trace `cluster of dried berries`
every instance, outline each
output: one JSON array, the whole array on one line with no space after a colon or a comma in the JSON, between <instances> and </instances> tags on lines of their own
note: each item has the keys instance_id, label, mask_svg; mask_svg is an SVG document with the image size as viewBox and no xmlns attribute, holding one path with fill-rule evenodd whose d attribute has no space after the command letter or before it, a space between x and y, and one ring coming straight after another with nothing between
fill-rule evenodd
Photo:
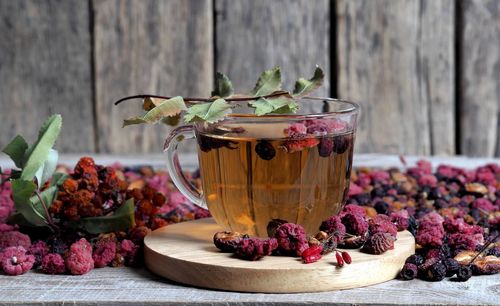
<instances>
[{"instance_id":1,"label":"cluster of dried berries","mask_svg":"<svg viewBox=\"0 0 500 306\"><path fill-rule=\"evenodd\" d=\"M494 163L472 170L467 170L450 166L442 165L433 173L431 164L425 161L419 161L415 167L409 167L404 173L398 169L381 170L357 169L352 175L348 203L358 204L364 207L370 217L387 216L399 229L407 227L416 236L417 252L408 259L400 274L402 279L412 279L416 277L427 280L436 281L455 275L457 280L466 280L473 274L491 274L500 271L497 254L485 256L481 255L471 263L460 259L464 256L464 252L476 252L484 247L486 241L490 241L498 234L500 223L500 167Z\"/></svg>"},{"instance_id":2,"label":"cluster of dried berries","mask_svg":"<svg viewBox=\"0 0 500 306\"><path fill-rule=\"evenodd\" d=\"M337 266L342 267L345 263L349 264L353 261L347 252L339 250L338 247L345 248L361 248L361 251L371 254L381 254L394 247L398 228L388 216L379 215L367 220L365 209L357 205L346 205L339 216L332 216L321 223L318 234L311 236L306 236L303 226L278 219L271 220L267 227L269 238L265 239L254 238L235 232L219 232L214 235L214 245L222 251L235 253L240 258L250 260L257 260L267 255L297 256L302 258L304 263L312 263L317 261L327 254L335 252Z\"/></svg>"},{"instance_id":3,"label":"cluster of dried berries","mask_svg":"<svg viewBox=\"0 0 500 306\"><path fill-rule=\"evenodd\" d=\"M155 171L151 167L125 168L118 165L107 167L96 165L91 158L83 157L72 171L62 167L58 170L68 172L70 176L64 183L56 201L50 208L51 216L57 221L58 231L54 233L35 230L5 223L14 209L11 194L10 182L2 175L0 182L0 269L9 275L18 275L33 269L49 274L61 274L66 273L78 275L85 274L94 268L142 265L142 240L153 229L172 223L210 216L208 211L196 207L178 192L165 172ZM105 215L116 209L128 198L133 198L135 205L135 226L127 231L98 234L91 234L72 227L71 223L84 217ZM200 184L196 177L188 175L194 184Z\"/></svg>"}]
</instances>

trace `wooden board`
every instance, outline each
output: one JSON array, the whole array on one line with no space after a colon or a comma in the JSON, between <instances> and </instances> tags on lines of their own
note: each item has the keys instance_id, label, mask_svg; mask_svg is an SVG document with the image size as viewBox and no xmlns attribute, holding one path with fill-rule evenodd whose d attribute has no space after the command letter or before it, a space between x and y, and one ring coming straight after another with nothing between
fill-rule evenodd
<instances>
[{"instance_id":1,"label":"wooden board","mask_svg":"<svg viewBox=\"0 0 500 306\"><path fill-rule=\"evenodd\" d=\"M461 6L460 24L458 36L460 57L459 88L459 101L460 143L461 153L473 156L500 156L500 26L500 0L465 0L460 2Z\"/></svg>"},{"instance_id":2,"label":"wooden board","mask_svg":"<svg viewBox=\"0 0 500 306\"><path fill-rule=\"evenodd\" d=\"M360 102L362 108L356 144L357 152L381 152L403 154L454 154L455 148L454 42L454 1L450 0L411 1L371 0L338 0L336 8L337 19L338 73L338 94L341 98Z\"/></svg>"},{"instance_id":3,"label":"wooden board","mask_svg":"<svg viewBox=\"0 0 500 306\"><path fill-rule=\"evenodd\" d=\"M30 142L35 140L42 122L53 113L61 113L64 121L60 138L55 148L64 152L94 151L95 147L92 93L91 62L91 45L89 29L89 11L88 2L76 0L61 1L51 0L47 1L25 0L14 1L8 0L0 0L0 147L2 148L17 134L22 134Z\"/></svg>"},{"instance_id":4,"label":"wooden board","mask_svg":"<svg viewBox=\"0 0 500 306\"><path fill-rule=\"evenodd\" d=\"M362 253L357 250L349 250L353 263L340 268L336 266L333 253L326 256L320 261L312 264L303 264L300 258L269 256L254 262L238 259L227 253L222 253L214 246L212 241L214 233L223 229L210 218L172 225L156 230L144 239L146 267L157 274L180 283L207 288L244 292L289 293L326 291L362 287L387 281L395 278L407 257L414 253L415 242L413 236L407 231L398 233L398 239L395 244L395 249L380 255L371 255Z\"/></svg>"},{"instance_id":5,"label":"wooden board","mask_svg":"<svg viewBox=\"0 0 500 306\"><path fill-rule=\"evenodd\" d=\"M255 84L260 73L277 65L281 65L284 88L293 89L294 82L299 77L311 77L316 64L321 66L327 75L324 86L314 93L325 96L330 96L330 68L333 49L330 48L330 1L326 0L297 0L293 1L279 0L272 1L262 0L249 1L245 0L215 0L216 26L215 47L216 55L216 70L228 74L238 92L249 92ZM323 104L319 102L307 106L307 112L321 112Z\"/></svg>"},{"instance_id":6,"label":"wooden board","mask_svg":"<svg viewBox=\"0 0 500 306\"><path fill-rule=\"evenodd\" d=\"M124 118L143 114L140 101L129 101L117 107L113 106L113 102L124 96L142 93L152 93L175 96L208 96L212 90L213 78L213 26L211 1L207 0L123 1L117 0L93 1L95 53L95 73L98 137L99 151L115 153L161 152L164 140L170 128L161 125L133 126L122 129L122 122Z\"/></svg>"}]
</instances>

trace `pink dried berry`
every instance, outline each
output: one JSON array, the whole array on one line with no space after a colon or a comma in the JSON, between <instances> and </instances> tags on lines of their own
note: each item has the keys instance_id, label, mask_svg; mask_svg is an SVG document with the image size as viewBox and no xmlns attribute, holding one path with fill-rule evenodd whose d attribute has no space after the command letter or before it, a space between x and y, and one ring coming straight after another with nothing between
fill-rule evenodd
<instances>
[{"instance_id":1,"label":"pink dried berry","mask_svg":"<svg viewBox=\"0 0 500 306\"><path fill-rule=\"evenodd\" d=\"M26 249L21 246L12 246L4 249L0 254L0 263L1 267L6 274L14 276L23 274L30 270L33 266L35 262L35 256L26 254Z\"/></svg>"},{"instance_id":2,"label":"pink dried berry","mask_svg":"<svg viewBox=\"0 0 500 306\"><path fill-rule=\"evenodd\" d=\"M63 274L66 270L65 264L64 260L60 254L56 253L50 253L43 257L41 264L41 269L43 273L48 274Z\"/></svg>"},{"instance_id":3,"label":"pink dried berry","mask_svg":"<svg viewBox=\"0 0 500 306\"><path fill-rule=\"evenodd\" d=\"M291 223L286 223L281 225L276 229L275 236L280 250L284 251L285 253L294 254L298 256L306 249L308 248L308 244L307 239L304 228L300 225Z\"/></svg>"},{"instance_id":4,"label":"pink dried berry","mask_svg":"<svg viewBox=\"0 0 500 306\"><path fill-rule=\"evenodd\" d=\"M31 245L31 241L29 236L21 233L22 232L16 231L7 231L9 232L5 232L0 235L0 249L1 249L13 246L22 246L26 251Z\"/></svg>"},{"instance_id":5,"label":"pink dried berry","mask_svg":"<svg viewBox=\"0 0 500 306\"><path fill-rule=\"evenodd\" d=\"M260 259L266 255L264 249L264 245L263 241L257 238L243 238L240 242L236 250L236 255L240 258L253 261Z\"/></svg>"},{"instance_id":6,"label":"pink dried berry","mask_svg":"<svg viewBox=\"0 0 500 306\"><path fill-rule=\"evenodd\" d=\"M326 220L322 222L320 226L320 230L334 236L334 239L337 243L343 239L346 233L346 227L343 225L339 216L331 216Z\"/></svg>"},{"instance_id":7,"label":"pink dried berry","mask_svg":"<svg viewBox=\"0 0 500 306\"><path fill-rule=\"evenodd\" d=\"M368 223L362 215L350 213L346 213L341 219L343 225L344 224L347 233L358 236L360 236L365 235L368 230Z\"/></svg>"},{"instance_id":8,"label":"pink dried berry","mask_svg":"<svg viewBox=\"0 0 500 306\"><path fill-rule=\"evenodd\" d=\"M87 273L94 268L94 261L92 257L92 247L86 239L83 238L78 241L72 244L69 250L68 255L65 261L67 269L74 275L81 275Z\"/></svg>"},{"instance_id":9,"label":"pink dried berry","mask_svg":"<svg viewBox=\"0 0 500 306\"><path fill-rule=\"evenodd\" d=\"M107 241L100 241L98 242L94 251L92 255L94 262L95 267L99 268L107 266L115 257L116 253L116 243L113 241L109 240Z\"/></svg>"}]
</instances>

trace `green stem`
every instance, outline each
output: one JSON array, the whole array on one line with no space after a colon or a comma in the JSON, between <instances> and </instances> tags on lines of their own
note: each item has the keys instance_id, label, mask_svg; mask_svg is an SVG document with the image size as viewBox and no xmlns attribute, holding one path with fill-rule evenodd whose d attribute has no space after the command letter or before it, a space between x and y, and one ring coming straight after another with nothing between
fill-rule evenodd
<instances>
[{"instance_id":1,"label":"green stem","mask_svg":"<svg viewBox=\"0 0 500 306\"><path fill-rule=\"evenodd\" d=\"M49 212L45 202L41 196L40 192L37 190L36 189L35 193L39 200L42 206L47 217L47 221L50 228L54 231L59 228L58 227L54 222Z\"/></svg>"}]
</instances>

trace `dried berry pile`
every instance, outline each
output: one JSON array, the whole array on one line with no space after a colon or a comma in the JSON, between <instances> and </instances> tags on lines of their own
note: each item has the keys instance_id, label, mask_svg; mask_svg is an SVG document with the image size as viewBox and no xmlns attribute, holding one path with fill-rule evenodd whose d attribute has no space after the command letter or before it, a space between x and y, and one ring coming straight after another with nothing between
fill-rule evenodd
<instances>
[{"instance_id":1,"label":"dried berry pile","mask_svg":"<svg viewBox=\"0 0 500 306\"><path fill-rule=\"evenodd\" d=\"M215 245L225 252L233 252L243 259L256 260L268 255L301 256L304 263L313 263L328 253L333 253L339 266L352 261L345 249L359 248L365 253L380 254L392 248L398 231L407 229L416 236L417 246L416 253L407 259L400 276L403 280L417 278L434 281L449 277L456 280L466 280L475 274L493 274L500 270L500 245L497 241L500 221L500 166L491 164L470 171L442 165L433 173L429 162L421 161L415 166L402 171L398 169L379 170L362 168L353 171L347 204L340 215L331 217L322 223L318 233L312 237L307 237L301 226L273 219L268 228L269 239L252 238L243 234L222 232L214 236ZM175 189L166 173L146 167L130 169L117 165L106 167L95 165L91 159L83 157L74 169L59 169L71 175L63 184L57 199L49 209L52 220L59 230L55 232L34 230L19 224L12 224L14 205L11 196L11 184L7 179L9 173L3 173L0 183L0 265L5 274L18 275L32 269L51 274L83 274L95 268L107 266L142 265L141 252L143 237L153 229L169 224L209 216L208 212L194 206ZM89 217L105 217L122 207L127 199L133 199L135 226L127 230L100 234L92 234L73 225ZM196 173L186 175L195 184L200 184Z\"/></svg>"},{"instance_id":2,"label":"dried berry pile","mask_svg":"<svg viewBox=\"0 0 500 306\"><path fill-rule=\"evenodd\" d=\"M155 172L151 167L141 167L129 169L117 165L106 167L95 164L91 157L82 157L73 170L59 167L59 172L66 172L70 175L62 184L56 199L49 208L52 232L47 228L32 228L16 222L14 211L14 203L11 197L11 182L7 180L9 172L2 174L0 182L0 267L6 275L19 275L33 269L49 274L59 274L68 273L76 275L84 274L95 268L110 266L142 266L141 251L144 236L152 230L170 224L209 216L209 212L193 205L175 189L167 174L161 171ZM114 222L128 221L130 217L135 225L127 230L102 233L105 228ZM116 214L128 199L133 199L133 210L129 216Z\"/></svg>"}]
</instances>

